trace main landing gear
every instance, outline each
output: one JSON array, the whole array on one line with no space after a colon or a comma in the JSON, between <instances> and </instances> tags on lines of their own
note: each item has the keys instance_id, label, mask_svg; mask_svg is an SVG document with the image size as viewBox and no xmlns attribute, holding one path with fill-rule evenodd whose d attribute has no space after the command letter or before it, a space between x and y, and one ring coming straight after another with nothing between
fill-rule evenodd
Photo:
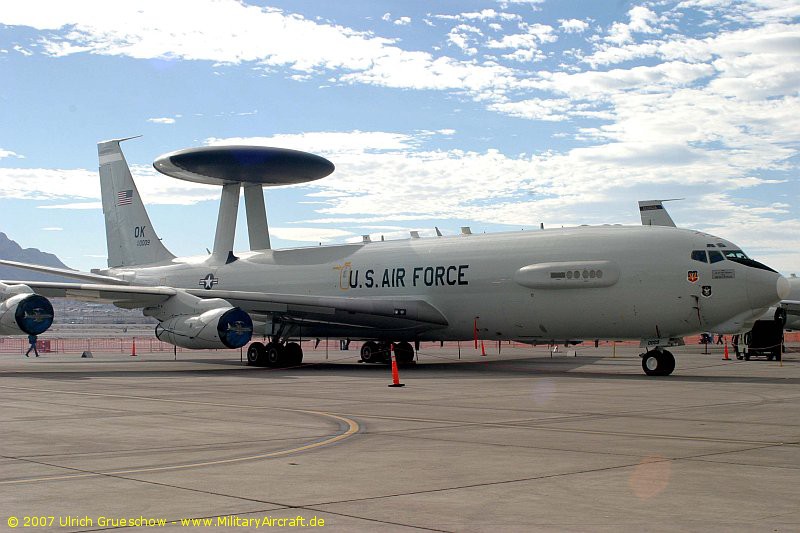
<instances>
[{"instance_id":1,"label":"main landing gear","mask_svg":"<svg viewBox=\"0 0 800 533\"><path fill-rule=\"evenodd\" d=\"M260 342L252 342L248 348L247 355L248 365L253 366L264 366L274 368L294 366L298 366L302 363L303 355L303 351L300 345L295 342L290 342L284 343L270 341L266 345Z\"/></svg>"},{"instance_id":2,"label":"main landing gear","mask_svg":"<svg viewBox=\"0 0 800 533\"><path fill-rule=\"evenodd\" d=\"M671 374L675 367L675 360L672 353L660 347L658 347L641 355L642 359L642 367L645 373L649 376L665 376Z\"/></svg>"},{"instance_id":3,"label":"main landing gear","mask_svg":"<svg viewBox=\"0 0 800 533\"><path fill-rule=\"evenodd\" d=\"M367 341L362 346L360 353L362 361L366 363L386 363L390 362L390 350L393 346L395 354L395 358L398 364L407 364L413 362L415 353L414 349L410 343L406 342L391 343L385 342Z\"/></svg>"}]
</instances>

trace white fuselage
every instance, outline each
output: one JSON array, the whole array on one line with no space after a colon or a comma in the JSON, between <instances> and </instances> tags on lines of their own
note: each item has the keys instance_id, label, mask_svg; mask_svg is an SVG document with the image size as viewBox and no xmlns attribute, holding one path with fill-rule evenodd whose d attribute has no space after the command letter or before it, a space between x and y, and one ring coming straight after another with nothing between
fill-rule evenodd
<instances>
[{"instance_id":1,"label":"white fuselage","mask_svg":"<svg viewBox=\"0 0 800 533\"><path fill-rule=\"evenodd\" d=\"M728 261L712 264L692 260L691 252L722 244L727 249L739 249L733 243L698 231L655 226L601 226L367 243L239 253L239 259L228 264L214 264L207 258L177 259L166 265L129 269L109 269L110 275L119 275L138 285L161 285L185 288L380 299L424 298L444 315L448 325L420 333L374 332L365 337L385 336L397 341L408 335L419 340L462 340L474 337L476 324L481 339L516 339L534 342L569 339L666 339L708 330L733 333L746 329L765 309L779 300L776 290L777 273ZM337 335L335 325L309 330L306 335L351 336L350 331Z\"/></svg>"}]
</instances>

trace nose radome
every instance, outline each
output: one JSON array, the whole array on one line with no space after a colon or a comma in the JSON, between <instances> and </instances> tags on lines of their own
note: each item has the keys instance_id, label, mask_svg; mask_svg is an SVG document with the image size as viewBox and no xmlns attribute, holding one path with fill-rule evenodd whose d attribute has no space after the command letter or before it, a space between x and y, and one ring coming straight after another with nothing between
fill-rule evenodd
<instances>
[{"instance_id":1,"label":"nose radome","mask_svg":"<svg viewBox=\"0 0 800 533\"><path fill-rule=\"evenodd\" d=\"M750 268L747 273L747 288L748 298L753 310L767 308L775 304L787 296L789 292L789 283L785 278L774 272L758 269Z\"/></svg>"}]
</instances>

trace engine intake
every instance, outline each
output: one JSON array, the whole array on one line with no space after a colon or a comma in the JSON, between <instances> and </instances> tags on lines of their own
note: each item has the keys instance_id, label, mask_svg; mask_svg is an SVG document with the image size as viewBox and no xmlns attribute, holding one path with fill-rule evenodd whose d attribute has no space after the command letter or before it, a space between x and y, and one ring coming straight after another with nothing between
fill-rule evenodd
<instances>
[{"instance_id":1,"label":"engine intake","mask_svg":"<svg viewBox=\"0 0 800 533\"><path fill-rule=\"evenodd\" d=\"M23 333L30 335L38 335L43 333L53 324L54 312L52 305L48 299L33 292L27 285L10 285L0 284L0 298L6 297L0 302L0 334L10 335Z\"/></svg>"}]
</instances>

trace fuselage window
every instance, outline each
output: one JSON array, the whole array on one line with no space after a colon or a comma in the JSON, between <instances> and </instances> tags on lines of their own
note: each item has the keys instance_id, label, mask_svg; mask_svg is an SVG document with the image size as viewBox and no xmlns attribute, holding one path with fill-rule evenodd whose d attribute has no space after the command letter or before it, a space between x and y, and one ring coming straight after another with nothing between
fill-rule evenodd
<instances>
[{"instance_id":1,"label":"fuselage window","mask_svg":"<svg viewBox=\"0 0 800 533\"><path fill-rule=\"evenodd\" d=\"M702 262L707 263L706 251L704 250L694 250L693 252L692 250L691 258L694 260Z\"/></svg>"},{"instance_id":2,"label":"fuselage window","mask_svg":"<svg viewBox=\"0 0 800 533\"><path fill-rule=\"evenodd\" d=\"M708 252L710 263L714 263L719 262L724 260L724 258L721 252L714 250Z\"/></svg>"}]
</instances>

